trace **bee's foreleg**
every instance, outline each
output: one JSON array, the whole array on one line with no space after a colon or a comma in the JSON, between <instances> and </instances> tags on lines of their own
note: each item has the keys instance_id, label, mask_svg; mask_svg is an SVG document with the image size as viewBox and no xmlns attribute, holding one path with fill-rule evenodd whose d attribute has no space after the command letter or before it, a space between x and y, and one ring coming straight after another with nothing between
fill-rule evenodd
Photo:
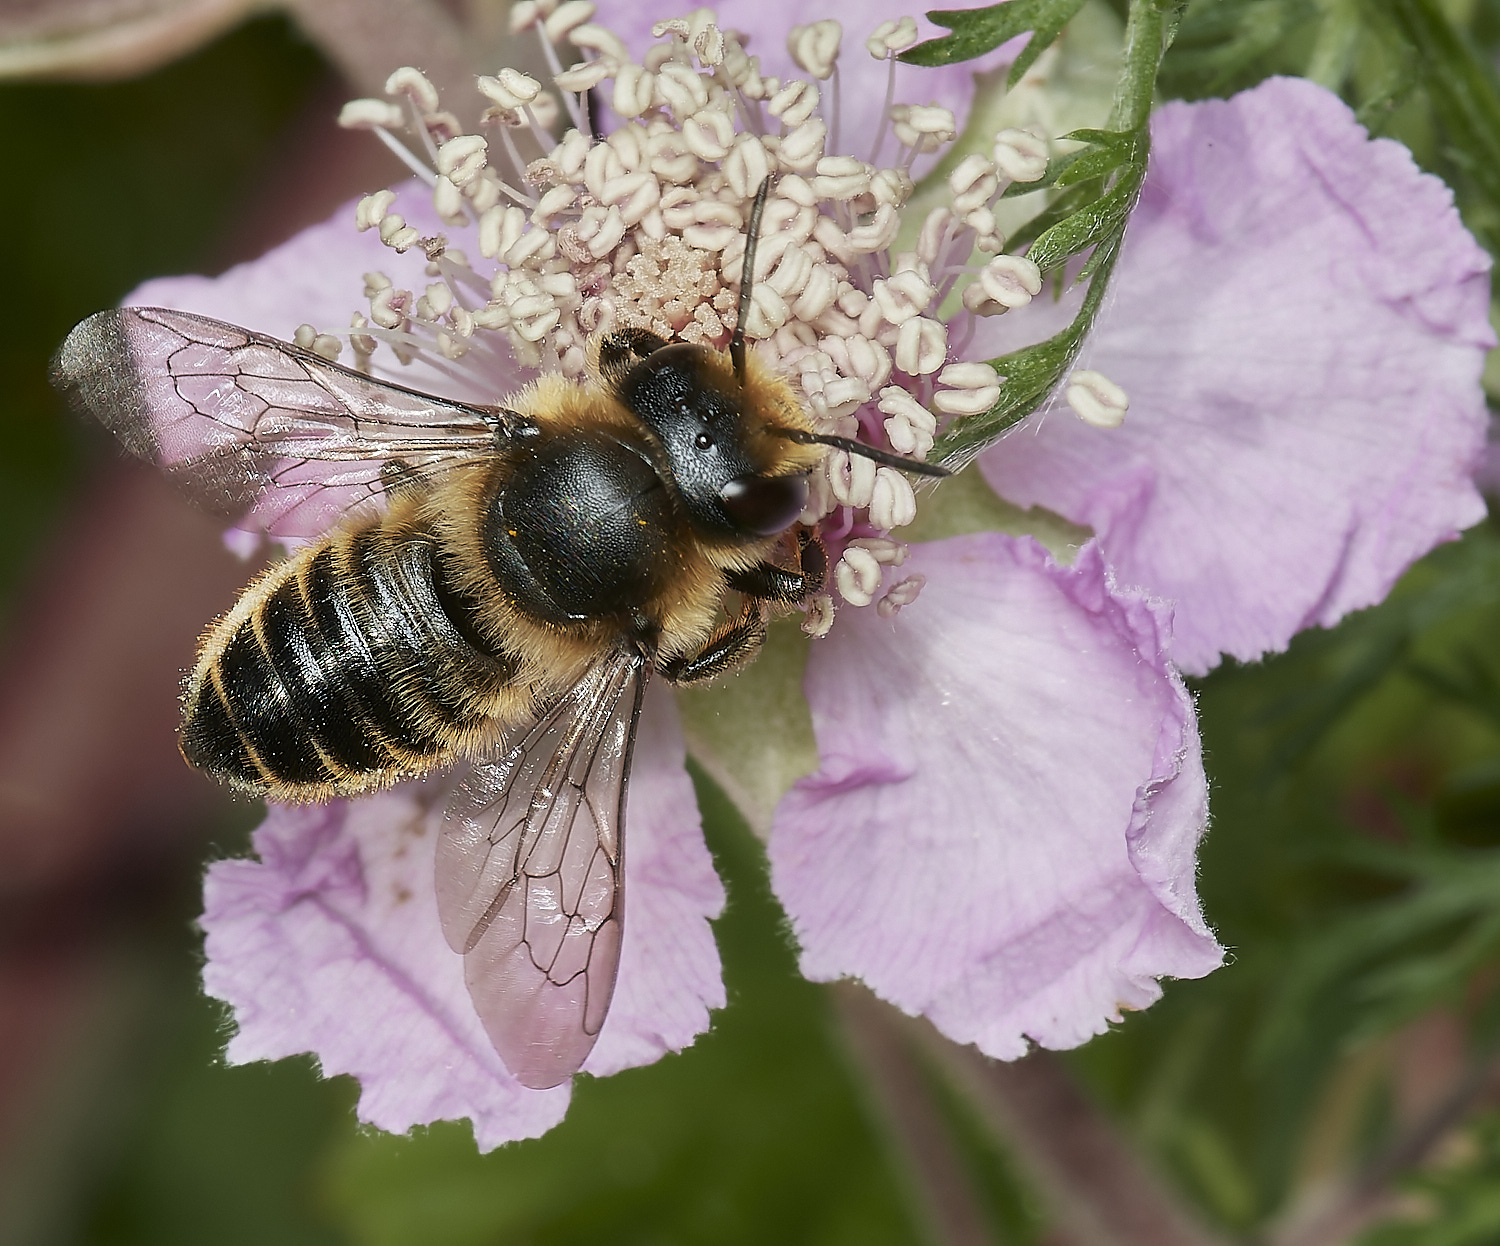
<instances>
[{"instance_id":1,"label":"bee's foreleg","mask_svg":"<svg viewBox=\"0 0 1500 1246\"><path fill-rule=\"evenodd\" d=\"M813 533L805 531L799 535L799 567L795 571L766 561L744 571L732 571L725 576L729 587L747 596L779 604L796 605L822 589L826 574L827 558L823 545Z\"/></svg>"},{"instance_id":2,"label":"bee's foreleg","mask_svg":"<svg viewBox=\"0 0 1500 1246\"><path fill-rule=\"evenodd\" d=\"M613 384L641 360L667 345L666 340L647 330L638 328L627 328L607 335L600 341L598 355L598 366L600 374L607 383Z\"/></svg>"}]
</instances>

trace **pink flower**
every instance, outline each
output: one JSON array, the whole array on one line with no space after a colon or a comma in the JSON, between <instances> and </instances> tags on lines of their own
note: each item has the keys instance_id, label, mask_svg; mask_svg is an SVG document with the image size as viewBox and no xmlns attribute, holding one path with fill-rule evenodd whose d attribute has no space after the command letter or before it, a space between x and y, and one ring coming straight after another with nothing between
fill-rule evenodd
<instances>
[{"instance_id":1,"label":"pink flower","mask_svg":"<svg viewBox=\"0 0 1500 1246\"><path fill-rule=\"evenodd\" d=\"M997 1057L1077 1044L1160 995L1159 978L1202 976L1222 958L1194 894L1195 847L1206 823L1206 787L1191 699L1177 673L1282 648L1295 631L1379 599L1410 560L1482 516L1472 481L1487 423L1477 380L1486 345L1487 259L1460 225L1447 191L1393 142L1370 141L1335 97L1303 81L1273 80L1228 102L1166 106L1155 119L1153 168L1115 278L1115 296L1082 361L1129 394L1125 425L1107 430L1047 408L984 455L978 469L1003 497L1093 529L1070 548L1056 519L1033 525L1052 540L980 530L972 514L1015 518L992 499L963 510L983 489L960 480L938 491L936 523L961 534L903 547L871 497L827 497L821 520L842 556L837 625L807 647L805 689L819 759L778 803L768 829L772 882L793 923L809 978L860 977L884 998ZM360 1117L387 1129L467 1115L482 1148L542 1132L562 1117L569 1089L523 1090L489 1047L438 925L431 869L440 808L433 783L320 809L273 809L254 839L259 859L215 864L205 885L206 989L235 1007L234 1062L315 1050L327 1071L360 1078ZM724 900L702 842L672 697L659 681L648 700L630 789L626 935L617 998L585 1071L609 1073L687 1046L725 1000L709 924ZM380 270L420 291L424 261L349 230L342 216L219 278L152 282L129 301L198 311L287 337L298 323L343 324L361 273ZM921 437L917 424L893 431L887 382L930 403L975 381L950 363L984 360L1046 335L1069 309L1042 301L1002 317L935 319L947 357L930 366L911 352L840 407L854 365L816 372L791 337L769 342L824 418L857 420L862 436ZM491 400L525 376L525 347L457 380L436 350L409 383ZM866 155L882 111L851 69L841 119L845 149ZM907 82L963 113L970 79L966 68ZM893 263L886 244L862 278L855 253L839 261L851 282L919 272ZM396 207L422 233L441 229L421 197L404 191ZM786 58L764 16L765 72ZM917 278L884 294L895 323ZM737 759L720 754L705 762L733 779ZM565 320L556 351L567 366Z\"/></svg>"}]
</instances>

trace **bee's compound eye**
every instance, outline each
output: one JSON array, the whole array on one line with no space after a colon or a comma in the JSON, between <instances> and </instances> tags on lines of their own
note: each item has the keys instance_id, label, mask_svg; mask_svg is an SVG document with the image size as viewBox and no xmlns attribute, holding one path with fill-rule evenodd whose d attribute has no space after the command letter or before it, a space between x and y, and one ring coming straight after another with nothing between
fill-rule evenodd
<instances>
[{"instance_id":1,"label":"bee's compound eye","mask_svg":"<svg viewBox=\"0 0 1500 1246\"><path fill-rule=\"evenodd\" d=\"M771 478L749 475L732 479L720 492L720 500L726 514L742 529L761 535L772 535L789 527L805 507L808 493L808 478L804 475Z\"/></svg>"},{"instance_id":2,"label":"bee's compound eye","mask_svg":"<svg viewBox=\"0 0 1500 1246\"><path fill-rule=\"evenodd\" d=\"M694 442L695 446L700 450L706 450L712 448L714 444L713 438L707 432L701 432L696 435Z\"/></svg>"}]
</instances>

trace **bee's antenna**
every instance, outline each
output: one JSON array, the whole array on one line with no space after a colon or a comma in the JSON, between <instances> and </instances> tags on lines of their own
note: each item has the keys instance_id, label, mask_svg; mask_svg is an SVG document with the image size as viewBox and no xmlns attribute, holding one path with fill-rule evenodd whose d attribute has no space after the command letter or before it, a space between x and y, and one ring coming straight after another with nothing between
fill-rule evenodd
<instances>
[{"instance_id":1,"label":"bee's antenna","mask_svg":"<svg viewBox=\"0 0 1500 1246\"><path fill-rule=\"evenodd\" d=\"M937 478L945 478L952 475L951 471L941 466L883 451L855 440L831 435L818 434L798 429L773 426L767 431L797 444L818 444L845 451L887 466L919 475Z\"/></svg>"},{"instance_id":2,"label":"bee's antenna","mask_svg":"<svg viewBox=\"0 0 1500 1246\"><path fill-rule=\"evenodd\" d=\"M729 351L737 380L743 385L745 378L745 327L752 305L754 263L764 205L771 185L769 174L762 182L753 201L747 229L736 326L731 337Z\"/></svg>"}]
</instances>

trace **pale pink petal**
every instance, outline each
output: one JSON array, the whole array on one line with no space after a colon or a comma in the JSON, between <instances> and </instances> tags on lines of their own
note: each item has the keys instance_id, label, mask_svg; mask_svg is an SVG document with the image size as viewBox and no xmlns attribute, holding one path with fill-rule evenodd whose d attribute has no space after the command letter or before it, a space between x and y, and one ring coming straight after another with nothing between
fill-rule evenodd
<instances>
[{"instance_id":1,"label":"pale pink petal","mask_svg":"<svg viewBox=\"0 0 1500 1246\"><path fill-rule=\"evenodd\" d=\"M206 992L232 1005L238 1029L226 1052L232 1064L313 1051L327 1076L349 1073L360 1081L359 1119L396 1133L438 1119L470 1118L481 1149L542 1133L562 1119L570 1089L526 1090L509 1075L490 1046L468 998L460 957L449 949L438 924L433 885L433 859L441 812L441 783L430 783L319 808L273 807L253 840L260 860L228 860L212 865L205 885ZM717 955L706 920L722 907L683 763L683 745L668 695L648 697L631 782L628 815L626 933L617 998L589 1067L601 1072L646 1063L687 1044L708 1024L707 1008L724 1003Z\"/></svg>"},{"instance_id":2,"label":"pale pink petal","mask_svg":"<svg viewBox=\"0 0 1500 1246\"><path fill-rule=\"evenodd\" d=\"M777 810L770 846L774 886L791 918L805 975L818 981L853 975L908 1012L926 1015L951 1037L1006 1059L1023 1055L1028 1041L1069 1048L1104 1030L1123 1007L1142 1008L1160 995L1159 976L1199 977L1219 965L1222 953L1202 920L1194 889L1194 850L1206 820L1205 786L1191 701L1162 655L1169 612L1137 593L1111 591L1097 547L1087 545L1071 568L1060 568L1031 540L983 534L916 546L906 567L928 577L921 598L890 622L869 611L845 611L828 639L813 645L805 681L823 767L792 790Z\"/></svg>"},{"instance_id":3,"label":"pale pink petal","mask_svg":"<svg viewBox=\"0 0 1500 1246\"><path fill-rule=\"evenodd\" d=\"M1172 657L1190 672L1210 669L1221 651L1246 660L1283 647L1294 632L1380 600L1412 559L1481 518L1485 508L1470 479L1481 457L1487 420L1478 380L1485 350L1494 340L1487 321L1489 260L1463 228L1444 184L1418 171L1405 147L1369 138L1336 96L1304 80L1273 79L1230 100L1167 105L1154 118L1152 168L1115 277L1115 294L1081 363L1125 387L1131 406L1123 428L1102 431L1082 423L1061 403L983 456L982 471L999 492L1021 505L1040 504L1094 529L1115 576L1176 602ZM1004 327L983 330L970 354L1001 349Z\"/></svg>"}]
</instances>

